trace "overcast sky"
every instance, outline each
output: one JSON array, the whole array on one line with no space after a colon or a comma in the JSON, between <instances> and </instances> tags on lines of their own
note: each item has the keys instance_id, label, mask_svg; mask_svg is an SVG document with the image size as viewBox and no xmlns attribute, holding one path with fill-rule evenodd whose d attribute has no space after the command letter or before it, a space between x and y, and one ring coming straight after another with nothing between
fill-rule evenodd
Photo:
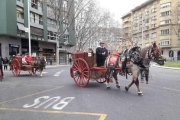
<instances>
[{"instance_id":1,"label":"overcast sky","mask_svg":"<svg viewBox=\"0 0 180 120\"><path fill-rule=\"evenodd\" d=\"M109 10L112 14L116 20L121 21L121 17L129 12L130 12L130 10L134 8L147 1L148 0L95 0L97 1L99 6L102 8Z\"/></svg>"}]
</instances>

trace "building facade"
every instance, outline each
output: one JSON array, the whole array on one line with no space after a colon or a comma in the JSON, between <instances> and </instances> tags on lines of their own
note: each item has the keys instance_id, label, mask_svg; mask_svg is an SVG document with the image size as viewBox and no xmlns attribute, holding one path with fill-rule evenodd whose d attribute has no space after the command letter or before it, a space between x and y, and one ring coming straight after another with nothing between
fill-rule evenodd
<instances>
[{"instance_id":1,"label":"building facade","mask_svg":"<svg viewBox=\"0 0 180 120\"><path fill-rule=\"evenodd\" d=\"M53 58L56 62L56 54L59 54L59 59L60 63L66 63L68 58L69 48L75 45L75 39L74 22L73 18L74 14L74 9L73 0L60 0L63 4L59 7L57 2L57 7L62 8L58 11L62 11L63 14L60 17L63 22L58 21L55 16L51 4L50 5L51 0L0 0L0 4L0 54L3 58L5 57L9 57L18 53L24 54L29 52L29 46L31 50L32 55L45 56L47 60ZM28 25L28 20L30 19L31 46L29 45L28 35L27 31ZM28 11L28 1L30 2L30 10ZM63 17L67 14L69 14L69 17ZM30 18L29 18L28 19L28 13L29 13Z\"/></svg>"},{"instance_id":2,"label":"building facade","mask_svg":"<svg viewBox=\"0 0 180 120\"><path fill-rule=\"evenodd\" d=\"M161 48L163 56L167 59L180 60L180 1L178 0L149 0L144 3L131 10L131 11L122 17L123 24L124 38L126 41L127 37L131 39L131 41L136 42L138 42L139 45L144 46L147 44L152 44L150 43L154 42L158 43Z\"/></svg>"}]
</instances>

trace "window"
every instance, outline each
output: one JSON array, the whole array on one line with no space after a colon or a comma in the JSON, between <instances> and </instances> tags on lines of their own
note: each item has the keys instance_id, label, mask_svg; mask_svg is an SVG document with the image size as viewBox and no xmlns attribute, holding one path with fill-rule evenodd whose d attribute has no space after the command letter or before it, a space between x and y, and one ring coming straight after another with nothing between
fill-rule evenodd
<instances>
[{"instance_id":1,"label":"window","mask_svg":"<svg viewBox=\"0 0 180 120\"><path fill-rule=\"evenodd\" d=\"M160 21L160 25L169 24L171 23L171 19L166 20Z\"/></svg>"},{"instance_id":2,"label":"window","mask_svg":"<svg viewBox=\"0 0 180 120\"><path fill-rule=\"evenodd\" d=\"M152 32L154 33L151 33L151 39L156 38L156 32Z\"/></svg>"},{"instance_id":3,"label":"window","mask_svg":"<svg viewBox=\"0 0 180 120\"><path fill-rule=\"evenodd\" d=\"M164 11L166 12L161 12L160 16L162 17L166 16L170 16L171 12L172 11Z\"/></svg>"},{"instance_id":4,"label":"window","mask_svg":"<svg viewBox=\"0 0 180 120\"><path fill-rule=\"evenodd\" d=\"M160 5L161 8L166 8L171 6L171 3L169 2L161 4Z\"/></svg>"},{"instance_id":5,"label":"window","mask_svg":"<svg viewBox=\"0 0 180 120\"><path fill-rule=\"evenodd\" d=\"M163 29L165 30L161 30L161 35L169 35L170 34L170 30L168 29Z\"/></svg>"},{"instance_id":6,"label":"window","mask_svg":"<svg viewBox=\"0 0 180 120\"><path fill-rule=\"evenodd\" d=\"M155 28L156 26L156 24L151 24L151 28Z\"/></svg>"},{"instance_id":7,"label":"window","mask_svg":"<svg viewBox=\"0 0 180 120\"><path fill-rule=\"evenodd\" d=\"M49 40L56 40L57 33L56 32L48 31L48 35L47 36Z\"/></svg>"},{"instance_id":8,"label":"window","mask_svg":"<svg viewBox=\"0 0 180 120\"><path fill-rule=\"evenodd\" d=\"M152 16L151 20L156 20L157 18L155 14L154 16Z\"/></svg>"},{"instance_id":9,"label":"window","mask_svg":"<svg viewBox=\"0 0 180 120\"><path fill-rule=\"evenodd\" d=\"M37 9L38 9L38 0L31 0L31 7Z\"/></svg>"},{"instance_id":10,"label":"window","mask_svg":"<svg viewBox=\"0 0 180 120\"><path fill-rule=\"evenodd\" d=\"M160 40L160 45L162 46L166 46L170 45L170 40L164 39L166 40Z\"/></svg>"},{"instance_id":11,"label":"window","mask_svg":"<svg viewBox=\"0 0 180 120\"><path fill-rule=\"evenodd\" d=\"M179 3L178 1L177 6L180 7L180 2Z\"/></svg>"},{"instance_id":12,"label":"window","mask_svg":"<svg viewBox=\"0 0 180 120\"><path fill-rule=\"evenodd\" d=\"M41 15L31 12L30 15L30 20L33 24L34 23L38 24L43 25L43 20Z\"/></svg>"}]
</instances>

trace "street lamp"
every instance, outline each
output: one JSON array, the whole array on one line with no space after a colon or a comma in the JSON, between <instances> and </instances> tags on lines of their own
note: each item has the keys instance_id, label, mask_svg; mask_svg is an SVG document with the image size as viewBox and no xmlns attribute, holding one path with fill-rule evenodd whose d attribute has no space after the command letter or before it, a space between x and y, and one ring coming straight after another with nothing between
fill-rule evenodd
<instances>
[{"instance_id":1,"label":"street lamp","mask_svg":"<svg viewBox=\"0 0 180 120\"><path fill-rule=\"evenodd\" d=\"M30 24L30 2L31 1L27 0L28 10L28 15L27 13L28 19L28 26L27 30L28 34L29 46L29 55L31 55L31 37Z\"/></svg>"}]
</instances>

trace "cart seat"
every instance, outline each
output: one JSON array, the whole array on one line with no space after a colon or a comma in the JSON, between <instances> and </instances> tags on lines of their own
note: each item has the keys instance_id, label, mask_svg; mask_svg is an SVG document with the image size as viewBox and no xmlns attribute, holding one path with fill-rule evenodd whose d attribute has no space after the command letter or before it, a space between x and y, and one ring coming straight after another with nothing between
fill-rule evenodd
<instances>
[{"instance_id":1,"label":"cart seat","mask_svg":"<svg viewBox=\"0 0 180 120\"><path fill-rule=\"evenodd\" d=\"M93 67L89 69L92 71L104 71L108 69L103 66L100 67Z\"/></svg>"},{"instance_id":2,"label":"cart seat","mask_svg":"<svg viewBox=\"0 0 180 120\"><path fill-rule=\"evenodd\" d=\"M118 67L114 69L121 71L119 70L122 70L122 67Z\"/></svg>"}]
</instances>

